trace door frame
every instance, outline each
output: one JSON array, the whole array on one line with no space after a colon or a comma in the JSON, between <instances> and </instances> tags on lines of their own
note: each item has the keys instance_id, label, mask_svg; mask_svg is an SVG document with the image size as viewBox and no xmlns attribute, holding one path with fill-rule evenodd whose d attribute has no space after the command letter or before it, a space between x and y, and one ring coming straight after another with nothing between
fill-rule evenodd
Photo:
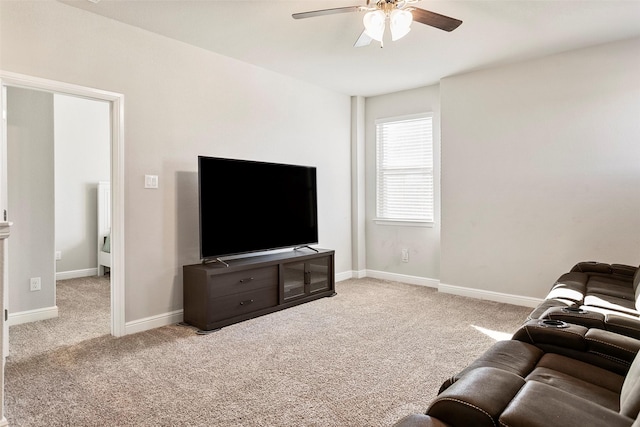
<instances>
[{"instance_id":1,"label":"door frame","mask_svg":"<svg viewBox=\"0 0 640 427\"><path fill-rule=\"evenodd\" d=\"M75 96L96 100L110 102L111 140L111 250L111 320L110 329L113 336L120 337L126 335L125 324L125 290L124 281L125 275L124 192L124 98L123 94L10 72L0 70L0 105L6 105L5 92L5 87L16 87ZM6 209L7 203L6 139L7 133L6 120L0 120L0 135L1 139L0 156L0 214ZM2 293L6 295L5 289L0 289ZM8 303L5 299L5 310Z\"/></svg>"}]
</instances>

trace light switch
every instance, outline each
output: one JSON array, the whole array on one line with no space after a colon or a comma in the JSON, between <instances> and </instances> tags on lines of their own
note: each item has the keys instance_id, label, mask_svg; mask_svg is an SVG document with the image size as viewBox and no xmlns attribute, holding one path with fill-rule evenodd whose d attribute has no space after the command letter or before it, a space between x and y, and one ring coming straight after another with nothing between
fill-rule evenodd
<instances>
[{"instance_id":1,"label":"light switch","mask_svg":"<svg viewBox=\"0 0 640 427\"><path fill-rule=\"evenodd\" d=\"M151 189L157 189L158 187L158 176L156 175L145 175L145 184L144 188Z\"/></svg>"}]
</instances>

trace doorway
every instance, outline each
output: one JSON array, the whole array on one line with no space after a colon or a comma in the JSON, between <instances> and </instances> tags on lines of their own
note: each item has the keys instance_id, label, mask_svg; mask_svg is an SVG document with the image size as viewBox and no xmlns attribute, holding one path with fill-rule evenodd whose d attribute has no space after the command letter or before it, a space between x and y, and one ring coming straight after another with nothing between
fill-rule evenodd
<instances>
[{"instance_id":1,"label":"doorway","mask_svg":"<svg viewBox=\"0 0 640 427\"><path fill-rule=\"evenodd\" d=\"M124 162L123 95L105 91L12 73L0 71L0 82L3 111L3 118L0 128L2 143L0 154L0 212L6 211L8 205L7 190L8 179L6 162L7 158L7 133L6 108L7 88L12 87L27 89L52 94L58 94L105 102L109 105L111 139L110 144L110 153L111 211L111 233L110 238L111 256L110 319L110 330L112 336L123 336L125 332L124 295ZM5 321L4 334L3 356L7 356L8 332L7 325ZM5 308L8 309L8 286L4 286L3 291ZM10 221L17 222L21 218L13 218L9 211L6 218Z\"/></svg>"},{"instance_id":2,"label":"doorway","mask_svg":"<svg viewBox=\"0 0 640 427\"><path fill-rule=\"evenodd\" d=\"M99 183L103 182L108 188L110 177L110 106L108 102L16 87L7 87L7 131L8 219L13 221L13 239L8 241L10 351L14 360L110 334L110 275L98 274L97 262L103 253L99 249L100 234L108 235L110 224L103 224L104 233L98 228L98 214L110 208L110 198L98 198ZM34 276L39 283L35 290L32 283ZM110 254L106 253L105 263L109 266ZM50 261L55 258L55 267Z\"/></svg>"}]
</instances>

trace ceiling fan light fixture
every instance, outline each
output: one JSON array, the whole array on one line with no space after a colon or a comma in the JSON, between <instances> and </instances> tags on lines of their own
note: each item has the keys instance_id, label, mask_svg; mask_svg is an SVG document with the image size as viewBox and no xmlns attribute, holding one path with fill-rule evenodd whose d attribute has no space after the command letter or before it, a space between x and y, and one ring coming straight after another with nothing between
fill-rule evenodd
<instances>
[{"instance_id":1,"label":"ceiling fan light fixture","mask_svg":"<svg viewBox=\"0 0 640 427\"><path fill-rule=\"evenodd\" d=\"M413 19L411 12L407 10L395 9L390 13L390 28L392 36L392 41L398 40L405 36L410 32Z\"/></svg>"},{"instance_id":2,"label":"ceiling fan light fixture","mask_svg":"<svg viewBox=\"0 0 640 427\"><path fill-rule=\"evenodd\" d=\"M382 42L385 26L386 16L384 12L380 10L371 11L366 13L363 19L363 23L365 27L365 32L371 39Z\"/></svg>"}]
</instances>

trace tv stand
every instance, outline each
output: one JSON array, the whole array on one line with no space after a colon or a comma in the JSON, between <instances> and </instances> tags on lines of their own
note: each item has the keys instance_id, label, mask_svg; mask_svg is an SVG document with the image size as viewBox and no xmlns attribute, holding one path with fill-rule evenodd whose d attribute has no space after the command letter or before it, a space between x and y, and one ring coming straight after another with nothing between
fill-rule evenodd
<instances>
[{"instance_id":1,"label":"tv stand","mask_svg":"<svg viewBox=\"0 0 640 427\"><path fill-rule=\"evenodd\" d=\"M183 266L184 323L198 328L200 333L206 333L239 322L325 297L335 295L334 250L309 248L316 252L308 253L296 250L292 251L227 260L228 268L220 268L210 262Z\"/></svg>"}]
</instances>

